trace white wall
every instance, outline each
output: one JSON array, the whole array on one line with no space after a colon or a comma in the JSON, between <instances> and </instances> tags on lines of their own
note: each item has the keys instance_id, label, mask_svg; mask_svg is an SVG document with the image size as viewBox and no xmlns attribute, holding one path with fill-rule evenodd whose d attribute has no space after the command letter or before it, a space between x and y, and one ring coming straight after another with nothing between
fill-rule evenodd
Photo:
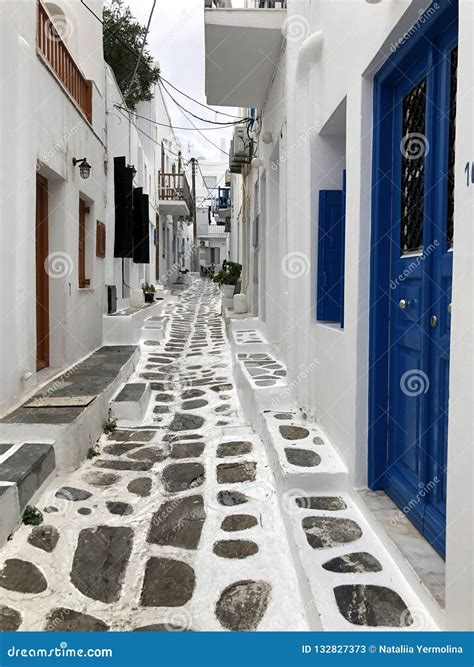
<instances>
[{"instance_id":1,"label":"white wall","mask_svg":"<svg viewBox=\"0 0 474 667\"><path fill-rule=\"evenodd\" d=\"M67 8L76 26L78 40L88 34L90 48L82 53L81 66L87 76L94 76L93 103L93 130L71 101L54 76L40 60L36 51L36 2L3 4L0 55L2 94L0 125L1 143L5 158L1 163L0 232L0 285L4 325L1 329L0 373L2 378L0 393L0 410L4 412L35 386L36 381L35 274L35 194L37 169L49 182L50 237L49 253L61 253L50 278L50 340L51 364L59 368L85 356L102 343L104 261L95 258L95 219L104 220L104 131L105 123L100 72L102 51L94 41L100 33L92 29L82 6L77 2ZM80 194L91 204L88 219L88 268L91 287L79 290L77 267L78 245L78 211ZM72 165L72 157L86 157L93 167L89 180L80 179L78 167ZM34 374L26 384L21 379L26 371Z\"/></svg>"}]
</instances>

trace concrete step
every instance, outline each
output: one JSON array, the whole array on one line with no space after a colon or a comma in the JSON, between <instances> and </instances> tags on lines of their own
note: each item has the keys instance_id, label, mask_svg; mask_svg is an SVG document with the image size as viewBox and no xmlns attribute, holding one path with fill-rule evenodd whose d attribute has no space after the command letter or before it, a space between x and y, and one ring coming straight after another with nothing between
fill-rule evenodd
<instances>
[{"instance_id":1,"label":"concrete step","mask_svg":"<svg viewBox=\"0 0 474 667\"><path fill-rule=\"evenodd\" d=\"M149 401L151 392L149 383L141 382L130 382L123 385L110 403L110 411L112 416L121 420L142 420L146 411Z\"/></svg>"},{"instance_id":2,"label":"concrete step","mask_svg":"<svg viewBox=\"0 0 474 667\"><path fill-rule=\"evenodd\" d=\"M3 545L13 530L21 521L23 512L27 504L32 504L35 498L39 494L49 478L54 472L56 464L54 443L0 443L0 546Z\"/></svg>"},{"instance_id":3,"label":"concrete step","mask_svg":"<svg viewBox=\"0 0 474 667\"><path fill-rule=\"evenodd\" d=\"M283 494L292 489L302 490L306 493L321 493L347 490L349 477L347 468L340 456L331 445L327 437L317 425L304 420L294 412L287 412L266 410L261 413L261 421L258 430L267 447L269 455L274 465L274 472Z\"/></svg>"},{"instance_id":4,"label":"concrete step","mask_svg":"<svg viewBox=\"0 0 474 667\"><path fill-rule=\"evenodd\" d=\"M151 328L161 329L165 329L167 325L168 321L168 317L161 315L156 315L158 316L153 316L146 319L144 323L144 327Z\"/></svg>"}]
</instances>

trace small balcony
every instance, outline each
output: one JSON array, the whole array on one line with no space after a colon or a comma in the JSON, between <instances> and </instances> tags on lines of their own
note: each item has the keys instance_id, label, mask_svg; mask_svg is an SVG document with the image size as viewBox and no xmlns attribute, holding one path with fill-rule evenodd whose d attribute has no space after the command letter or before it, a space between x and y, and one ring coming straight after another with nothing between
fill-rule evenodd
<instances>
[{"instance_id":1,"label":"small balcony","mask_svg":"<svg viewBox=\"0 0 474 667\"><path fill-rule=\"evenodd\" d=\"M158 195L160 211L165 215L169 214L175 216L189 216L192 209L192 198L188 182L184 174L172 173L159 173L159 190Z\"/></svg>"},{"instance_id":2,"label":"small balcony","mask_svg":"<svg viewBox=\"0 0 474 667\"><path fill-rule=\"evenodd\" d=\"M37 41L37 49L40 57L54 74L59 82L88 121L92 125L92 81L86 79L76 64L65 43L54 26L54 21L42 3L38 0Z\"/></svg>"},{"instance_id":3,"label":"small balcony","mask_svg":"<svg viewBox=\"0 0 474 667\"><path fill-rule=\"evenodd\" d=\"M274 71L274 64L278 61L283 41L283 22L286 17L286 2L281 0L205 0L205 8L206 94L208 103L214 105L244 107L262 107Z\"/></svg>"}]
</instances>

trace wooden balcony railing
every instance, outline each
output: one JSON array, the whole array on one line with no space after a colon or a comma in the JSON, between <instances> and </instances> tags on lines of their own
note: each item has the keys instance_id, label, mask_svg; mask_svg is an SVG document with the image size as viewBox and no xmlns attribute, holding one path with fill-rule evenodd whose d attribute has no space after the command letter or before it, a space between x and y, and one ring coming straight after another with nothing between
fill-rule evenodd
<instances>
[{"instance_id":1,"label":"wooden balcony railing","mask_svg":"<svg viewBox=\"0 0 474 667\"><path fill-rule=\"evenodd\" d=\"M42 3L38 0L37 43L38 50L53 70L60 82L75 101L88 121L92 124L92 81L85 79L55 27L53 20Z\"/></svg>"},{"instance_id":2,"label":"wooden balcony railing","mask_svg":"<svg viewBox=\"0 0 474 667\"><path fill-rule=\"evenodd\" d=\"M192 207L192 199L191 194L185 174L169 173L160 173L159 178L159 200L167 200L184 201L191 212Z\"/></svg>"}]
</instances>

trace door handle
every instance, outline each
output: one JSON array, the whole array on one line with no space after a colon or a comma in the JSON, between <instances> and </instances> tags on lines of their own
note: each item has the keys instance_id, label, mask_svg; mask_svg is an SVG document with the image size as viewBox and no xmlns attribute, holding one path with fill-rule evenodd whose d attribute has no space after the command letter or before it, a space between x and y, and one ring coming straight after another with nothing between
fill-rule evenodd
<instances>
[{"instance_id":1,"label":"door handle","mask_svg":"<svg viewBox=\"0 0 474 667\"><path fill-rule=\"evenodd\" d=\"M401 299L399 302L399 307L401 310L405 310L409 308L411 302L410 301L410 300Z\"/></svg>"},{"instance_id":2,"label":"door handle","mask_svg":"<svg viewBox=\"0 0 474 667\"><path fill-rule=\"evenodd\" d=\"M452 311L452 303L449 303L448 306L448 312L451 313Z\"/></svg>"},{"instance_id":3,"label":"door handle","mask_svg":"<svg viewBox=\"0 0 474 667\"><path fill-rule=\"evenodd\" d=\"M438 319L436 315L432 315L430 319L430 324L432 328L434 328L436 327L438 323Z\"/></svg>"}]
</instances>

